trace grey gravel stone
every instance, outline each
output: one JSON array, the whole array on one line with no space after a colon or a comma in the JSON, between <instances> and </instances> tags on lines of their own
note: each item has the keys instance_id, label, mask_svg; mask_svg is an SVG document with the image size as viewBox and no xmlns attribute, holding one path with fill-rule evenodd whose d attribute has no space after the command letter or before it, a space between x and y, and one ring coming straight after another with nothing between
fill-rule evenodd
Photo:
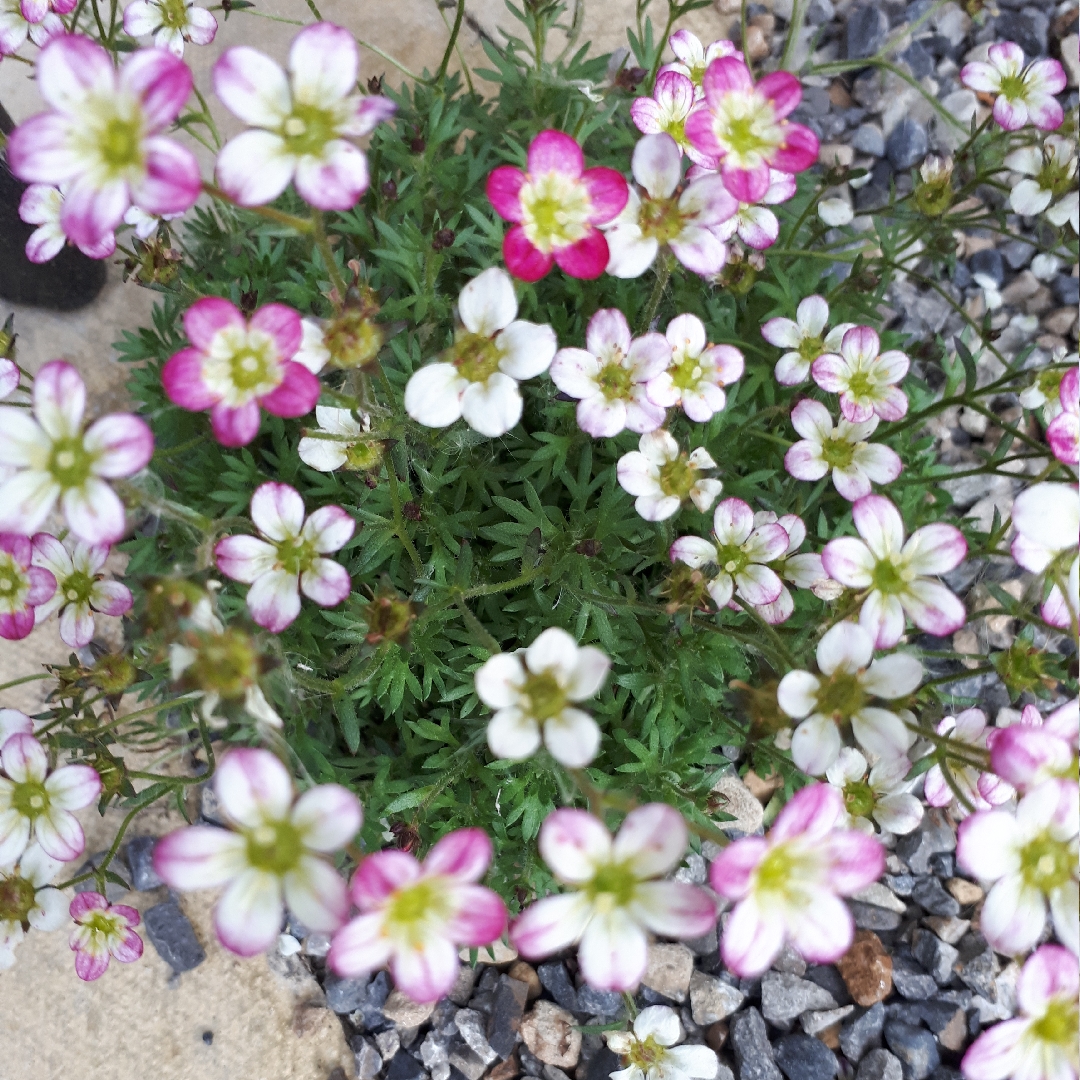
<instances>
[{"instance_id":1,"label":"grey gravel stone","mask_svg":"<svg viewBox=\"0 0 1080 1080\"><path fill-rule=\"evenodd\" d=\"M948 985L953 975L953 966L960 956L957 949L941 940L938 936L929 930L915 929L912 936L912 953L915 958L932 976L939 985Z\"/></svg>"},{"instance_id":2,"label":"grey gravel stone","mask_svg":"<svg viewBox=\"0 0 1080 1080\"><path fill-rule=\"evenodd\" d=\"M365 977L357 978L342 978L328 970L324 983L328 1007L335 1013L346 1014L356 1011L365 1003L369 980Z\"/></svg>"},{"instance_id":3,"label":"grey gravel stone","mask_svg":"<svg viewBox=\"0 0 1080 1080\"><path fill-rule=\"evenodd\" d=\"M852 1000L845 983L838 970L833 965L818 965L807 968L806 978L827 990L833 997L839 1006L852 1004Z\"/></svg>"},{"instance_id":4,"label":"grey gravel stone","mask_svg":"<svg viewBox=\"0 0 1080 1080\"><path fill-rule=\"evenodd\" d=\"M805 1012L800 1018L800 1024L804 1032L808 1035L816 1036L821 1032L841 1022L854 1012L855 1006L850 1004L829 1010Z\"/></svg>"},{"instance_id":5,"label":"grey gravel stone","mask_svg":"<svg viewBox=\"0 0 1080 1080\"><path fill-rule=\"evenodd\" d=\"M528 987L525 983L503 974L494 992L492 1008L487 1024L487 1040L498 1056L504 1059L508 1057L516 1044L522 1018L527 1001Z\"/></svg>"},{"instance_id":6,"label":"grey gravel stone","mask_svg":"<svg viewBox=\"0 0 1080 1080\"><path fill-rule=\"evenodd\" d=\"M1021 46L1028 59L1047 55L1049 20L1045 12L1032 7L1027 7L1021 12L1005 12L997 18L996 33L999 40L1010 40Z\"/></svg>"},{"instance_id":7,"label":"grey gravel stone","mask_svg":"<svg viewBox=\"0 0 1080 1080\"><path fill-rule=\"evenodd\" d=\"M881 48L889 29L888 16L877 4L869 4L853 8L848 17L846 32L847 54L848 59L863 59L873 55Z\"/></svg>"},{"instance_id":8,"label":"grey gravel stone","mask_svg":"<svg viewBox=\"0 0 1080 1080\"><path fill-rule=\"evenodd\" d=\"M896 170L901 171L909 169L923 160L929 150L929 139L925 125L909 117L904 117L893 129L886 142L886 154L890 162Z\"/></svg>"},{"instance_id":9,"label":"grey gravel stone","mask_svg":"<svg viewBox=\"0 0 1080 1080\"><path fill-rule=\"evenodd\" d=\"M894 987L901 996L909 1000L924 1000L936 992L937 985L933 977L925 972L921 966L913 959L901 953L893 956L893 968L892 975Z\"/></svg>"},{"instance_id":10,"label":"grey gravel stone","mask_svg":"<svg viewBox=\"0 0 1080 1080\"><path fill-rule=\"evenodd\" d=\"M131 874L130 881L133 889L140 891L149 891L165 884L153 868L152 857L156 841L155 837L143 836L132 838L125 847L126 862Z\"/></svg>"},{"instance_id":11,"label":"grey gravel stone","mask_svg":"<svg viewBox=\"0 0 1080 1080\"><path fill-rule=\"evenodd\" d=\"M840 1045L845 1057L852 1063L858 1063L871 1049L880 1046L882 1032L885 1020L885 1010L882 1002L877 1002L855 1019L842 1025L840 1033Z\"/></svg>"},{"instance_id":12,"label":"grey gravel stone","mask_svg":"<svg viewBox=\"0 0 1080 1080\"><path fill-rule=\"evenodd\" d=\"M925 1080L941 1062L936 1040L933 1034L926 1030L898 1020L891 1020L886 1022L884 1029L884 1037L889 1048L900 1060L904 1080Z\"/></svg>"},{"instance_id":13,"label":"grey gravel stone","mask_svg":"<svg viewBox=\"0 0 1080 1080\"><path fill-rule=\"evenodd\" d=\"M734 1052L737 1080L781 1080L782 1075L775 1062L772 1048L768 1040L764 1020L756 1008L751 1007L736 1015L730 1026L729 1040Z\"/></svg>"},{"instance_id":14,"label":"grey gravel stone","mask_svg":"<svg viewBox=\"0 0 1080 1080\"><path fill-rule=\"evenodd\" d=\"M192 925L175 901L170 899L148 909L142 914L147 936L160 956L177 973L193 969L205 960L206 954L195 933Z\"/></svg>"},{"instance_id":15,"label":"grey gravel stone","mask_svg":"<svg viewBox=\"0 0 1080 1080\"><path fill-rule=\"evenodd\" d=\"M956 969L962 982L974 992L990 1001L995 1001L997 992L995 980L998 970L998 963L993 950L980 935L971 934L961 942L959 953L961 959Z\"/></svg>"},{"instance_id":16,"label":"grey gravel stone","mask_svg":"<svg viewBox=\"0 0 1080 1080\"><path fill-rule=\"evenodd\" d=\"M611 1073L621 1068L621 1059L610 1050L605 1044L601 1046L589 1061L586 1069L585 1080L608 1080Z\"/></svg>"},{"instance_id":17,"label":"grey gravel stone","mask_svg":"<svg viewBox=\"0 0 1080 1080\"><path fill-rule=\"evenodd\" d=\"M485 1066L492 1063L500 1056L491 1046L486 1035L486 1018L476 1011L467 1008L458 1010L454 1018L455 1025L467 1045L483 1062Z\"/></svg>"},{"instance_id":18,"label":"grey gravel stone","mask_svg":"<svg viewBox=\"0 0 1080 1080\"><path fill-rule=\"evenodd\" d=\"M408 1053L399 1053L392 1059L385 1073L386 1080L418 1080L426 1075L424 1070L419 1062Z\"/></svg>"},{"instance_id":19,"label":"grey gravel stone","mask_svg":"<svg viewBox=\"0 0 1080 1080\"><path fill-rule=\"evenodd\" d=\"M848 902L857 929L880 931L888 931L898 929L903 917L899 913L887 910L877 906L850 900Z\"/></svg>"},{"instance_id":20,"label":"grey gravel stone","mask_svg":"<svg viewBox=\"0 0 1080 1080\"><path fill-rule=\"evenodd\" d=\"M1053 280L1051 287L1059 304L1074 307L1080 302L1080 279L1067 274L1058 274Z\"/></svg>"},{"instance_id":21,"label":"grey gravel stone","mask_svg":"<svg viewBox=\"0 0 1080 1080\"><path fill-rule=\"evenodd\" d=\"M852 147L858 152L881 158L885 156L885 142L884 135L879 125L872 123L863 123L856 131L851 140Z\"/></svg>"},{"instance_id":22,"label":"grey gravel stone","mask_svg":"<svg viewBox=\"0 0 1080 1080\"><path fill-rule=\"evenodd\" d=\"M458 1070L468 1080L479 1080L487 1070L488 1064L469 1046L462 1040L452 1040L448 1052L448 1056L452 1078L454 1069Z\"/></svg>"},{"instance_id":23,"label":"grey gravel stone","mask_svg":"<svg viewBox=\"0 0 1080 1080\"><path fill-rule=\"evenodd\" d=\"M969 258L968 265L972 274L982 274L989 277L1000 287L1004 281L1004 263L1000 252L994 248L988 248L976 252Z\"/></svg>"},{"instance_id":24,"label":"grey gravel stone","mask_svg":"<svg viewBox=\"0 0 1080 1080\"><path fill-rule=\"evenodd\" d=\"M958 916L960 911L960 904L945 889L938 878L929 876L920 878L916 883L911 894L911 898L930 914L944 916ZM936 855L934 859L941 857Z\"/></svg>"},{"instance_id":25,"label":"grey gravel stone","mask_svg":"<svg viewBox=\"0 0 1080 1080\"><path fill-rule=\"evenodd\" d=\"M956 847L956 834L939 810L928 809L919 828L913 832L899 838L896 847L897 854L906 862L913 873L919 875L927 875L930 871L929 860L931 856L940 852L954 852Z\"/></svg>"},{"instance_id":26,"label":"grey gravel stone","mask_svg":"<svg viewBox=\"0 0 1080 1080\"><path fill-rule=\"evenodd\" d=\"M861 1063L857 1075L857 1080L903 1080L904 1075L900 1060L886 1049L877 1049L870 1052Z\"/></svg>"},{"instance_id":27,"label":"grey gravel stone","mask_svg":"<svg viewBox=\"0 0 1080 1080\"><path fill-rule=\"evenodd\" d=\"M1036 250L1034 245L1024 240L1017 239L1004 244L1000 250L1005 260L1012 269L1019 270L1027 266L1030 262Z\"/></svg>"},{"instance_id":28,"label":"grey gravel stone","mask_svg":"<svg viewBox=\"0 0 1080 1080\"><path fill-rule=\"evenodd\" d=\"M837 1008L837 1002L828 991L814 983L791 974L769 971L763 977L761 985L762 1014L773 1026L786 1027L805 1011Z\"/></svg>"},{"instance_id":29,"label":"grey gravel stone","mask_svg":"<svg viewBox=\"0 0 1080 1080\"><path fill-rule=\"evenodd\" d=\"M696 970L690 979L689 998L694 1022L702 1026L707 1026L725 1019L737 1011L745 999L745 994L721 979Z\"/></svg>"},{"instance_id":30,"label":"grey gravel stone","mask_svg":"<svg viewBox=\"0 0 1080 1080\"><path fill-rule=\"evenodd\" d=\"M542 985L559 1005L571 1012L576 1012L580 1011L577 993L564 964L560 962L550 962L539 965L536 970Z\"/></svg>"},{"instance_id":31,"label":"grey gravel stone","mask_svg":"<svg viewBox=\"0 0 1080 1080\"><path fill-rule=\"evenodd\" d=\"M784 1075L790 1080L830 1080L837 1075L839 1064L834 1053L819 1040L805 1034L794 1033L784 1036L775 1047L775 1059Z\"/></svg>"},{"instance_id":32,"label":"grey gravel stone","mask_svg":"<svg viewBox=\"0 0 1080 1080\"><path fill-rule=\"evenodd\" d=\"M383 1061L389 1061L396 1055L400 1048L400 1038L398 1032L394 1029L377 1033L374 1038L375 1044Z\"/></svg>"},{"instance_id":33,"label":"grey gravel stone","mask_svg":"<svg viewBox=\"0 0 1080 1080\"><path fill-rule=\"evenodd\" d=\"M382 1058L377 1049L369 1040L361 1037L353 1047L355 1067L357 1080L374 1080L383 1066Z\"/></svg>"},{"instance_id":34,"label":"grey gravel stone","mask_svg":"<svg viewBox=\"0 0 1080 1080\"><path fill-rule=\"evenodd\" d=\"M625 1006L622 996L615 991L597 990L584 983L577 991L577 996L580 1010L593 1016L610 1017L620 1016Z\"/></svg>"}]
</instances>

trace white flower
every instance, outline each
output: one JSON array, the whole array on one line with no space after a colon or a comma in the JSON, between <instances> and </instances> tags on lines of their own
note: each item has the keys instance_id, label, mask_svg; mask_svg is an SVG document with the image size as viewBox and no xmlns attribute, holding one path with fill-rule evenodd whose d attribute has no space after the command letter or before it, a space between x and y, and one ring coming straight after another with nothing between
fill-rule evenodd
<instances>
[{"instance_id":1,"label":"white flower","mask_svg":"<svg viewBox=\"0 0 1080 1080\"><path fill-rule=\"evenodd\" d=\"M1026 177L1012 188L1009 199L1012 210L1026 217L1034 217L1045 212L1047 219L1058 227L1070 222L1075 233L1080 231L1080 196L1076 189L1078 162L1075 141L1056 135L1047 135L1041 148L1034 146L1023 147L1010 153L1004 160L1004 166Z\"/></svg>"},{"instance_id":2,"label":"white flower","mask_svg":"<svg viewBox=\"0 0 1080 1080\"><path fill-rule=\"evenodd\" d=\"M885 831L898 835L908 834L917 828L923 817L923 806L911 792L915 782L904 779L911 766L907 757L884 759L875 764L867 777L868 762L862 752L850 747L842 747L836 760L825 772L829 784L840 791L852 826L871 835L875 830L871 818Z\"/></svg>"},{"instance_id":3,"label":"white flower","mask_svg":"<svg viewBox=\"0 0 1080 1080\"><path fill-rule=\"evenodd\" d=\"M697 475L702 471L716 468L716 463L702 446L687 455L680 453L677 441L664 428L641 435L638 450L623 455L616 466L619 485L630 494L636 496L635 507L640 516L649 521L660 521L672 517L688 497L702 513L707 512L722 490L722 481Z\"/></svg>"},{"instance_id":4,"label":"white flower","mask_svg":"<svg viewBox=\"0 0 1080 1080\"><path fill-rule=\"evenodd\" d=\"M314 432L301 438L298 447L299 458L308 466L322 472L331 472L343 467L362 470L376 465L380 456L378 448L366 438L370 431L370 418L364 413L359 421L350 409L322 406L317 406L315 411L319 427Z\"/></svg>"},{"instance_id":5,"label":"white flower","mask_svg":"<svg viewBox=\"0 0 1080 1080\"><path fill-rule=\"evenodd\" d=\"M135 0L124 9L123 22L125 32L133 37L154 35L154 45L159 48L165 48L178 57L183 57L185 41L198 45L208 45L214 40L218 27L217 21L211 12L186 0Z\"/></svg>"},{"instance_id":6,"label":"white flower","mask_svg":"<svg viewBox=\"0 0 1080 1080\"><path fill-rule=\"evenodd\" d=\"M718 1060L715 1051L704 1045L676 1046L683 1034L678 1014L670 1007L659 1005L644 1008L635 1019L632 1032L621 1031L605 1033L609 1049L623 1058L626 1067L610 1074L611 1080L712 1080L718 1072Z\"/></svg>"},{"instance_id":7,"label":"white flower","mask_svg":"<svg viewBox=\"0 0 1080 1080\"><path fill-rule=\"evenodd\" d=\"M135 234L140 240L146 241L156 234L162 221L171 221L183 217L183 213L166 213L159 215L152 215L133 205L125 213L123 221L132 227Z\"/></svg>"},{"instance_id":8,"label":"white flower","mask_svg":"<svg viewBox=\"0 0 1080 1080\"><path fill-rule=\"evenodd\" d=\"M32 844L23 854L17 866L0 867L0 971L10 968L15 962L14 949L25 937L24 925L43 931L56 930L68 920L68 901L59 890L48 886L63 866L62 862L47 855L38 844Z\"/></svg>"},{"instance_id":9,"label":"white flower","mask_svg":"<svg viewBox=\"0 0 1080 1080\"><path fill-rule=\"evenodd\" d=\"M843 198L828 198L820 201L818 205L818 213L823 222L832 227L847 225L853 220L854 214L851 204Z\"/></svg>"},{"instance_id":10,"label":"white flower","mask_svg":"<svg viewBox=\"0 0 1080 1080\"><path fill-rule=\"evenodd\" d=\"M829 332L825 333L829 317L829 306L822 296L810 295L799 302L795 320L779 317L768 320L761 328L762 335L770 344L787 350L776 364L774 375L781 385L796 385L806 380L812 365L821 355L838 353L845 334L855 324L841 323Z\"/></svg>"}]
</instances>

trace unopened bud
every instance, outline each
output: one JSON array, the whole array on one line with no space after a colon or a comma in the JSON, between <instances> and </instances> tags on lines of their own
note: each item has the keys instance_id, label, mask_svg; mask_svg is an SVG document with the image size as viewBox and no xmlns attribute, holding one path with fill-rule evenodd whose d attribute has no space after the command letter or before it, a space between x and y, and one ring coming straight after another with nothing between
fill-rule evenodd
<instances>
[{"instance_id":1,"label":"unopened bud","mask_svg":"<svg viewBox=\"0 0 1080 1080\"><path fill-rule=\"evenodd\" d=\"M122 654L106 653L97 659L90 671L89 682L108 695L120 694L136 680L136 668L128 657Z\"/></svg>"}]
</instances>

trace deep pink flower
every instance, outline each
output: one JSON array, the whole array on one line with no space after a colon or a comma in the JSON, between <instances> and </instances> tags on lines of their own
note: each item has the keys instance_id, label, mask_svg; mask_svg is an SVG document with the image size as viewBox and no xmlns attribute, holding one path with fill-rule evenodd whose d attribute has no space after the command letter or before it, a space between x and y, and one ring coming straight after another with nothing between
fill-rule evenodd
<instances>
[{"instance_id":1,"label":"deep pink flower","mask_svg":"<svg viewBox=\"0 0 1080 1080\"><path fill-rule=\"evenodd\" d=\"M1063 463L1074 465L1080 464L1080 371L1074 366L1067 371L1061 380L1059 395L1062 411L1047 427L1046 437L1054 456Z\"/></svg>"},{"instance_id":2,"label":"deep pink flower","mask_svg":"<svg viewBox=\"0 0 1080 1080\"><path fill-rule=\"evenodd\" d=\"M717 162L726 188L739 202L756 203L764 197L770 186L770 168L787 173L797 173L810 167L818 156L818 140L810 129L785 119L799 104L802 94L798 79L786 72L778 71L767 75L755 85L747 65L736 57L723 57L710 62L703 79L705 107L691 113L686 122L687 137L697 150Z\"/></svg>"},{"instance_id":3,"label":"deep pink flower","mask_svg":"<svg viewBox=\"0 0 1080 1080\"><path fill-rule=\"evenodd\" d=\"M478 883L491 863L492 843L481 829L465 828L451 832L435 843L422 863L404 850L383 850L364 858L351 881L351 897L361 912L334 935L327 964L340 975L356 978L388 965L398 988L416 1002L434 1002L450 991L459 973L458 947L480 947L496 941L506 929L507 913L500 896Z\"/></svg>"},{"instance_id":4,"label":"deep pink flower","mask_svg":"<svg viewBox=\"0 0 1080 1080\"><path fill-rule=\"evenodd\" d=\"M16 640L26 637L34 627L36 617L35 610L46 604L56 591L56 578L46 569L31 565L32 555L31 541L25 536L0 532L0 638Z\"/></svg>"},{"instance_id":5,"label":"deep pink flower","mask_svg":"<svg viewBox=\"0 0 1080 1080\"><path fill-rule=\"evenodd\" d=\"M192 346L173 355L162 370L162 384L171 401L190 411L210 410L215 437L224 446L243 446L255 439L260 423L260 406L275 415L290 418L304 415L312 410L320 394L320 382L306 366L292 359L300 349L303 332L299 313L275 302L259 308L248 321L230 301L209 296L195 302L183 315L184 328Z\"/></svg>"},{"instance_id":6,"label":"deep pink flower","mask_svg":"<svg viewBox=\"0 0 1080 1080\"><path fill-rule=\"evenodd\" d=\"M554 263L572 277L591 279L601 276L609 260L608 244L597 226L610 222L625 208L630 190L622 174L605 166L585 169L582 148L572 137L556 130L544 130L533 139L528 150L526 171L510 166L497 167L487 178L486 193L499 216L514 224L503 240L503 255L509 272L525 281L537 281L548 273Z\"/></svg>"},{"instance_id":7,"label":"deep pink flower","mask_svg":"<svg viewBox=\"0 0 1080 1080\"><path fill-rule=\"evenodd\" d=\"M92 248L103 243L123 218L130 204L154 215L186 211L193 205L202 189L198 163L190 151L160 134L174 122L191 93L192 74L183 62L165 50L155 48L136 51L116 70L107 50L81 35L65 35L52 39L40 53L36 66L39 91L52 111L37 114L19 126L9 137L7 149L10 170L23 181L67 187L60 222L67 237L79 247Z\"/></svg>"},{"instance_id":8,"label":"deep pink flower","mask_svg":"<svg viewBox=\"0 0 1080 1080\"><path fill-rule=\"evenodd\" d=\"M907 397L897 385L907 373L910 363L908 356L897 349L880 353L880 337L871 327L854 326L845 333L840 345L839 355L828 353L819 356L811 365L811 375L818 386L829 392L839 394L840 412L851 423L865 422L875 414L883 420L894 421L904 417L908 407Z\"/></svg>"},{"instance_id":9,"label":"deep pink flower","mask_svg":"<svg viewBox=\"0 0 1080 1080\"><path fill-rule=\"evenodd\" d=\"M780 813L768 837L747 837L733 842L712 862L710 881L717 893L736 902L723 933L722 956L726 967L742 977L753 978L766 971L787 941L810 963L832 963L844 954L853 940L854 925L848 907L838 898L858 892L879 878L885 867L885 851L876 839L860 831L842 827L847 815L841 793L827 784L815 783L797 792Z\"/></svg>"},{"instance_id":10,"label":"deep pink flower","mask_svg":"<svg viewBox=\"0 0 1080 1080\"><path fill-rule=\"evenodd\" d=\"M1048 780L1076 776L1078 747L1080 740L1080 699L1074 699L1052 712L1044 719L1033 705L1024 706L1020 722L995 730L990 745L992 770L1003 780L1025 793Z\"/></svg>"},{"instance_id":11,"label":"deep pink flower","mask_svg":"<svg viewBox=\"0 0 1080 1080\"><path fill-rule=\"evenodd\" d=\"M987 62L976 61L965 64L960 73L962 84L977 92L996 94L993 110L994 119L1006 131L1018 130L1030 123L1043 130L1052 130L1061 126L1064 116L1062 107L1052 96L1065 89L1067 79L1062 65L1055 59L1036 60L1024 69L1024 54L1019 45L1009 41L992 44L989 49Z\"/></svg>"},{"instance_id":12,"label":"deep pink flower","mask_svg":"<svg viewBox=\"0 0 1080 1080\"><path fill-rule=\"evenodd\" d=\"M142 956L144 946L141 937L133 928L141 922L137 909L124 905L109 905L104 896L96 892L87 891L77 894L70 904L69 913L77 925L70 938L70 949L76 952L75 967L78 978L88 982L100 978L108 968L111 956L122 963L132 963Z\"/></svg>"}]
</instances>

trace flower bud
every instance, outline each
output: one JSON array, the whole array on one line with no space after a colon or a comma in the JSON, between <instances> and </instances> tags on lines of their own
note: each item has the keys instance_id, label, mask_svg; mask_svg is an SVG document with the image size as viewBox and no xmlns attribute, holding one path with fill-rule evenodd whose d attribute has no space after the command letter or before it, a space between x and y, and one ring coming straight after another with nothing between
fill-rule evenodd
<instances>
[{"instance_id":1,"label":"flower bud","mask_svg":"<svg viewBox=\"0 0 1080 1080\"><path fill-rule=\"evenodd\" d=\"M136 667L126 655L118 653L105 653L98 658L91 669L89 677L90 682L108 695L120 694L134 682L136 677Z\"/></svg>"},{"instance_id":2,"label":"flower bud","mask_svg":"<svg viewBox=\"0 0 1080 1080\"><path fill-rule=\"evenodd\" d=\"M371 290L364 289L359 306L350 306L325 327L324 340L334 366L345 370L365 368L374 362L385 340L383 328L373 320L379 309Z\"/></svg>"},{"instance_id":3,"label":"flower bud","mask_svg":"<svg viewBox=\"0 0 1080 1080\"><path fill-rule=\"evenodd\" d=\"M953 197L952 186L953 160L949 157L944 158L931 154L924 161L920 169L920 180L915 189L915 200L920 211L928 217L937 217L945 213L951 205Z\"/></svg>"},{"instance_id":4,"label":"flower bud","mask_svg":"<svg viewBox=\"0 0 1080 1080\"><path fill-rule=\"evenodd\" d=\"M375 645L385 641L392 641L404 649L408 647L410 629L419 612L421 605L415 604L403 598L390 586L385 584L366 606L365 616L368 628L368 632L365 639L368 644Z\"/></svg>"}]
</instances>

